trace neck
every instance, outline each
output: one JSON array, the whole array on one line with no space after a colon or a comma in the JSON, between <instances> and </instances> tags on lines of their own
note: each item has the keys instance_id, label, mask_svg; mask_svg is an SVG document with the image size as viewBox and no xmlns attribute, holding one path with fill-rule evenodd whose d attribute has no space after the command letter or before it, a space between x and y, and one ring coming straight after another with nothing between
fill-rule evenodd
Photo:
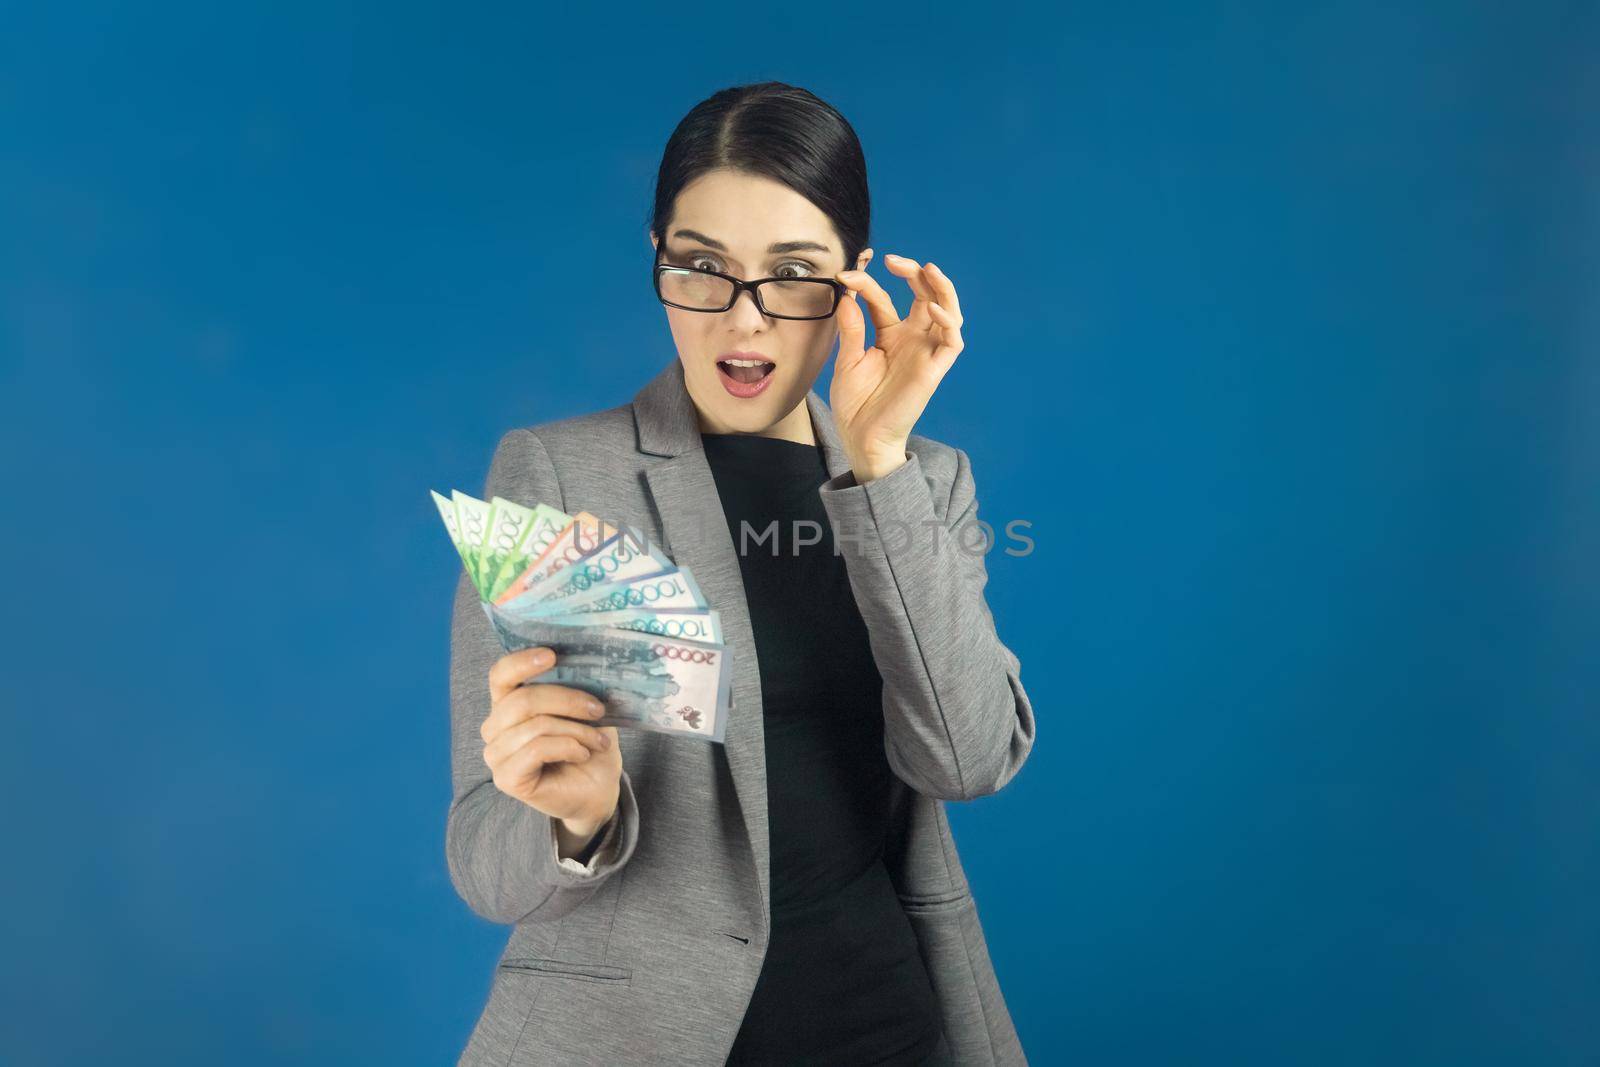
<instances>
[{"instance_id":1,"label":"neck","mask_svg":"<svg viewBox=\"0 0 1600 1067\"><path fill-rule=\"evenodd\" d=\"M756 436L770 437L813 446L818 444L806 400L803 396L801 402L780 420L764 429L755 431L741 431L718 425L707 419L705 413L696 406L697 419L701 433L731 433L748 432Z\"/></svg>"}]
</instances>

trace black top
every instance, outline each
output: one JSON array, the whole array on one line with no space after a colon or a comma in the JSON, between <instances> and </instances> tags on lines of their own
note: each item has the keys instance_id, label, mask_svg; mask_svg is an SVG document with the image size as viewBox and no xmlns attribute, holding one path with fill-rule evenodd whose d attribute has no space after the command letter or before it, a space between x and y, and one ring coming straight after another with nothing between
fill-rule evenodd
<instances>
[{"instance_id":1,"label":"black top","mask_svg":"<svg viewBox=\"0 0 1600 1067\"><path fill-rule=\"evenodd\" d=\"M892 777L883 748L882 680L818 491L829 475L818 447L749 433L701 435L740 562L761 676L771 848L771 937L761 973L729 1060L730 1064L923 1064L940 1038L939 1007L913 932L883 860Z\"/></svg>"}]
</instances>

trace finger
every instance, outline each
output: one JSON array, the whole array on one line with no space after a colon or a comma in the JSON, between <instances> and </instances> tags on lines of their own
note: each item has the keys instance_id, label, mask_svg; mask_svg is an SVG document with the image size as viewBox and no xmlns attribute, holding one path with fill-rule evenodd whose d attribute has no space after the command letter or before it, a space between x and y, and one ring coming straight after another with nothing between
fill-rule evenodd
<instances>
[{"instance_id":1,"label":"finger","mask_svg":"<svg viewBox=\"0 0 1600 1067\"><path fill-rule=\"evenodd\" d=\"M550 668L555 662L554 652L546 647L534 647L503 655L491 666L489 674L490 704L496 704L506 695L529 679Z\"/></svg>"},{"instance_id":2,"label":"finger","mask_svg":"<svg viewBox=\"0 0 1600 1067\"><path fill-rule=\"evenodd\" d=\"M949 367L964 348L964 342L961 336L959 319L938 303L930 303L929 308L936 325L940 328L941 340L930 357L930 361L937 365L941 376Z\"/></svg>"},{"instance_id":3,"label":"finger","mask_svg":"<svg viewBox=\"0 0 1600 1067\"><path fill-rule=\"evenodd\" d=\"M497 787L505 790L537 777L547 765L562 762L579 763L588 760L593 751L575 738L558 735L542 735L529 741L509 756L495 768L492 777Z\"/></svg>"},{"instance_id":4,"label":"finger","mask_svg":"<svg viewBox=\"0 0 1600 1067\"><path fill-rule=\"evenodd\" d=\"M884 330L898 323L900 319L891 297L871 275L863 271L842 271L836 277L859 294L866 303L875 330Z\"/></svg>"},{"instance_id":5,"label":"finger","mask_svg":"<svg viewBox=\"0 0 1600 1067\"><path fill-rule=\"evenodd\" d=\"M605 714L604 704L597 698L582 690L553 683L537 683L517 688L496 704L480 728L480 736L486 741L496 734L517 723L541 714L565 716L581 721L597 719Z\"/></svg>"},{"instance_id":6,"label":"finger","mask_svg":"<svg viewBox=\"0 0 1600 1067\"><path fill-rule=\"evenodd\" d=\"M959 324L961 320L961 312L958 297L952 280L930 261L922 267L924 274L929 278L934 295L934 300L944 309L953 315Z\"/></svg>"},{"instance_id":7,"label":"finger","mask_svg":"<svg viewBox=\"0 0 1600 1067\"><path fill-rule=\"evenodd\" d=\"M610 744L606 735L600 728L557 716L537 716L506 728L489 740L484 749L484 760L492 769L536 736L557 735L574 737L597 753L605 750Z\"/></svg>"},{"instance_id":8,"label":"finger","mask_svg":"<svg viewBox=\"0 0 1600 1067\"><path fill-rule=\"evenodd\" d=\"M935 297L927 279L925 278L920 264L906 257L886 253L885 264L892 272L906 280L913 292L916 299L926 302L932 302Z\"/></svg>"},{"instance_id":9,"label":"finger","mask_svg":"<svg viewBox=\"0 0 1600 1067\"><path fill-rule=\"evenodd\" d=\"M605 714L604 704L597 698L580 689L552 683L534 683L514 690L495 706L480 728L480 736L486 741L499 732L520 722L542 714L563 716L582 721L598 719Z\"/></svg>"},{"instance_id":10,"label":"finger","mask_svg":"<svg viewBox=\"0 0 1600 1067\"><path fill-rule=\"evenodd\" d=\"M840 302L836 310L839 332L838 362L847 366L860 359L864 353L866 332L864 315L859 305L854 291L850 291Z\"/></svg>"}]
</instances>

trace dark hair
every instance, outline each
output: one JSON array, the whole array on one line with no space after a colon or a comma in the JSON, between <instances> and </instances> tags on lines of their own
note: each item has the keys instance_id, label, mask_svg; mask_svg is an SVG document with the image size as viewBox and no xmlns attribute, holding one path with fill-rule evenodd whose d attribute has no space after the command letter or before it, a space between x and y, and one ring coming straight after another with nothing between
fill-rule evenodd
<instances>
[{"instance_id":1,"label":"dark hair","mask_svg":"<svg viewBox=\"0 0 1600 1067\"><path fill-rule=\"evenodd\" d=\"M695 106L677 125L666 145L656 179L650 229L663 246L677 197L684 187L704 173L719 168L730 168L780 181L812 202L829 217L843 245L845 268L853 268L858 254L868 246L870 223L870 201L864 156L853 127L836 109L806 90L773 80L721 90Z\"/></svg>"}]
</instances>

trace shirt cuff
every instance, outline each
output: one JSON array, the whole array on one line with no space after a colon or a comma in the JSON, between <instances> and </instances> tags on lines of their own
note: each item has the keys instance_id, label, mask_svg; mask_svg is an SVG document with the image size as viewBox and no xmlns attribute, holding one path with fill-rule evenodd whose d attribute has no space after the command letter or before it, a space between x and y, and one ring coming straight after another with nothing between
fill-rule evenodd
<instances>
[{"instance_id":1,"label":"shirt cuff","mask_svg":"<svg viewBox=\"0 0 1600 1067\"><path fill-rule=\"evenodd\" d=\"M616 842L621 838L616 829L620 821L620 802L618 809L579 855L572 857L561 857L559 853L559 839L557 831L557 819L549 819L551 848L559 866L574 873L582 875L592 875L597 862L614 855ZM586 851L587 859L580 859Z\"/></svg>"}]
</instances>

